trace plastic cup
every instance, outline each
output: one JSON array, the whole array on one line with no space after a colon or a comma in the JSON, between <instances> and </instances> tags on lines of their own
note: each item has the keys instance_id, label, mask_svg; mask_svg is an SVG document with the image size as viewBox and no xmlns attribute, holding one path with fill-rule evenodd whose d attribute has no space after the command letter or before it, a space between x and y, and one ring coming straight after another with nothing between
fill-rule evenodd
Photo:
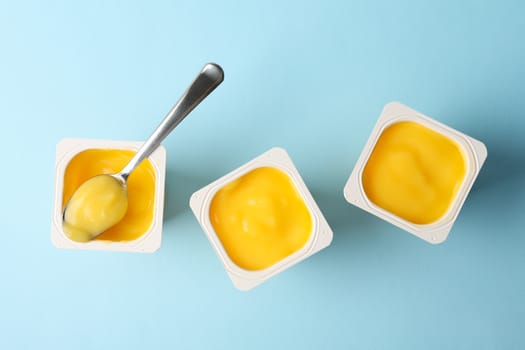
<instances>
[{"instance_id":1,"label":"plastic cup","mask_svg":"<svg viewBox=\"0 0 525 350\"><path fill-rule=\"evenodd\" d=\"M68 164L80 153L87 150L126 150L137 151L143 142L84 139L64 139L57 144L56 151L55 176L54 201L51 228L51 241L57 248L88 250L122 251L133 252L154 252L161 246L163 217L166 162L166 150L162 145L148 158L155 173L155 184L153 218L151 225L145 232L136 239L123 241L116 241L95 239L88 242L77 242L70 239L63 230L63 210L64 178Z\"/></svg>"},{"instance_id":2,"label":"plastic cup","mask_svg":"<svg viewBox=\"0 0 525 350\"><path fill-rule=\"evenodd\" d=\"M197 191L191 196L190 205L193 212L218 256L235 287L241 290L248 290L254 287L330 245L333 235L332 231L287 153L283 148L273 148L208 185ZM302 247L269 267L259 270L249 270L241 267L232 260L213 226L210 217L210 204L218 191L233 181L254 170L263 167L273 167L283 172L288 176L296 190L304 202L312 220L312 228L307 241Z\"/></svg>"},{"instance_id":3,"label":"plastic cup","mask_svg":"<svg viewBox=\"0 0 525 350\"><path fill-rule=\"evenodd\" d=\"M344 188L344 196L348 202L385 220L432 244L437 244L445 241L478 174L487 156L487 150L484 144L473 138L443 124L398 102L392 102L385 106L359 158ZM401 217L375 204L366 194L363 183L363 172L378 141L385 130L396 123L405 121L414 122L448 138L456 143L461 151L466 167L466 171L462 182L444 215L433 222L425 224L417 224Z\"/></svg>"}]
</instances>

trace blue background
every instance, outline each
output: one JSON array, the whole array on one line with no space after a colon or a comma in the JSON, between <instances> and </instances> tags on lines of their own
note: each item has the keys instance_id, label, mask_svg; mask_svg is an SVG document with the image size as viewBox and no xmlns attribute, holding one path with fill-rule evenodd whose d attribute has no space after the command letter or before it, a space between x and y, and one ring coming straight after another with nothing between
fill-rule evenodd
<instances>
[{"instance_id":1,"label":"blue background","mask_svg":"<svg viewBox=\"0 0 525 350\"><path fill-rule=\"evenodd\" d=\"M227 348L442 349L525 349L525 112L525 6L523 1L165 1L1 1L0 6L0 103L2 160L0 209L2 220L2 252L0 256L0 349L52 348L61 349ZM203 65L212 60L224 66L226 81L163 142L169 152L163 245L155 255L55 249L50 240L56 143L66 137L143 141L149 135ZM345 202L341 191L385 103L396 99L486 143L490 155L446 243L435 247ZM235 290L187 204L191 193L274 146L286 148L334 230L332 246L247 293Z\"/></svg>"}]
</instances>

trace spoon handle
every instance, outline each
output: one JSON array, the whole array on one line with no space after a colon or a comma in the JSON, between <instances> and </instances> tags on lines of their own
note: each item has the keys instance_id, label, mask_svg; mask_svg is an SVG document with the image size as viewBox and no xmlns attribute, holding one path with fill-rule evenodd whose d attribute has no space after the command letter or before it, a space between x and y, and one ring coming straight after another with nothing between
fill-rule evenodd
<instances>
[{"instance_id":1,"label":"spoon handle","mask_svg":"<svg viewBox=\"0 0 525 350\"><path fill-rule=\"evenodd\" d=\"M166 136L206 97L224 80L224 74L222 69L219 65L212 63L208 63L203 68L191 84L150 137L149 137L130 161L119 174L126 180L131 172L146 158L158 148Z\"/></svg>"}]
</instances>

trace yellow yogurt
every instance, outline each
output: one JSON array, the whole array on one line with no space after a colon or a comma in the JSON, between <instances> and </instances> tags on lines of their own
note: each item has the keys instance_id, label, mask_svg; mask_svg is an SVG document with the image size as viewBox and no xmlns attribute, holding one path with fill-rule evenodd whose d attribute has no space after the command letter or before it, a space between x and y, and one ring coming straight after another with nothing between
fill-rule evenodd
<instances>
[{"instance_id":1,"label":"yellow yogurt","mask_svg":"<svg viewBox=\"0 0 525 350\"><path fill-rule=\"evenodd\" d=\"M466 162L461 147L453 140L419 123L408 121L394 123L385 129L380 136L365 166L362 176L362 183L366 194L370 201L376 205L410 222L417 224L427 224L437 221L445 214L452 203L465 178L466 172Z\"/></svg>"},{"instance_id":2,"label":"yellow yogurt","mask_svg":"<svg viewBox=\"0 0 525 350\"><path fill-rule=\"evenodd\" d=\"M94 239L98 240L121 241L130 241L138 238L148 231L153 221L155 193L155 172L150 162L146 159L132 172L127 181L127 207L123 208L124 199L123 195L107 177L100 177L107 180L98 181L86 191L80 187L88 180L100 174L110 174L119 172L131 159L136 152L126 150L106 149L90 149L81 152L71 159L65 171L62 204L63 209L75 192L79 189L78 195L81 200L86 199L90 203L105 203L108 215L120 215L125 213L120 221L113 217L106 217L101 220L114 220L118 222ZM71 212L78 215L67 222L75 223L74 227L65 227L66 231L71 239L78 241L84 241L89 240L88 233L94 232L105 224L99 220L93 221L89 211L100 213L104 208L98 207L92 208L84 207L88 212L77 210ZM108 198L104 199L108 192L112 194Z\"/></svg>"},{"instance_id":3,"label":"yellow yogurt","mask_svg":"<svg viewBox=\"0 0 525 350\"><path fill-rule=\"evenodd\" d=\"M64 217L64 229L69 238L75 241L86 242L103 232L117 223L123 218L127 210L128 204L127 192L125 186L120 181L109 175L97 175L83 183L75 192L68 202Z\"/></svg>"},{"instance_id":4,"label":"yellow yogurt","mask_svg":"<svg viewBox=\"0 0 525 350\"><path fill-rule=\"evenodd\" d=\"M262 270L278 262L302 248L309 239L312 229L312 220L310 212L289 176L279 169L272 167L260 167L247 173L224 186L215 194L211 202L209 214L211 223L226 252L235 264L246 270Z\"/></svg>"}]
</instances>

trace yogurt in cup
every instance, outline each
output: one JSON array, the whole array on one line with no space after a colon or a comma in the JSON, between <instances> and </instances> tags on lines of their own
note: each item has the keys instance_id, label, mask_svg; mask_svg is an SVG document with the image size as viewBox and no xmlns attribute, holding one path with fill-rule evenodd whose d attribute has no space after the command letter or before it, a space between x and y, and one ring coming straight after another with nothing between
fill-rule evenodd
<instances>
[{"instance_id":1,"label":"yogurt in cup","mask_svg":"<svg viewBox=\"0 0 525 350\"><path fill-rule=\"evenodd\" d=\"M385 106L344 188L344 196L348 202L377 216L403 229L428 242L435 244L445 241L476 178L487 156L487 150L483 143L443 124L398 102L392 102Z\"/></svg>"},{"instance_id":2,"label":"yogurt in cup","mask_svg":"<svg viewBox=\"0 0 525 350\"><path fill-rule=\"evenodd\" d=\"M273 148L210 184L195 192L190 198L190 206L197 219L218 256L235 287L241 290L249 290L277 274L328 246L332 242L333 233L286 151L281 148Z\"/></svg>"},{"instance_id":3,"label":"yogurt in cup","mask_svg":"<svg viewBox=\"0 0 525 350\"><path fill-rule=\"evenodd\" d=\"M128 180L128 208L125 216L121 221L91 241L85 242L76 242L68 237L63 228L63 210L70 197L81 184L91 177L100 174L116 173L129 161L137 150L142 146L143 142L84 139L64 139L57 144L56 152L54 201L51 230L51 240L57 248L73 249L142 252L154 252L161 246L166 164L166 151L162 145L132 173Z\"/></svg>"}]
</instances>

